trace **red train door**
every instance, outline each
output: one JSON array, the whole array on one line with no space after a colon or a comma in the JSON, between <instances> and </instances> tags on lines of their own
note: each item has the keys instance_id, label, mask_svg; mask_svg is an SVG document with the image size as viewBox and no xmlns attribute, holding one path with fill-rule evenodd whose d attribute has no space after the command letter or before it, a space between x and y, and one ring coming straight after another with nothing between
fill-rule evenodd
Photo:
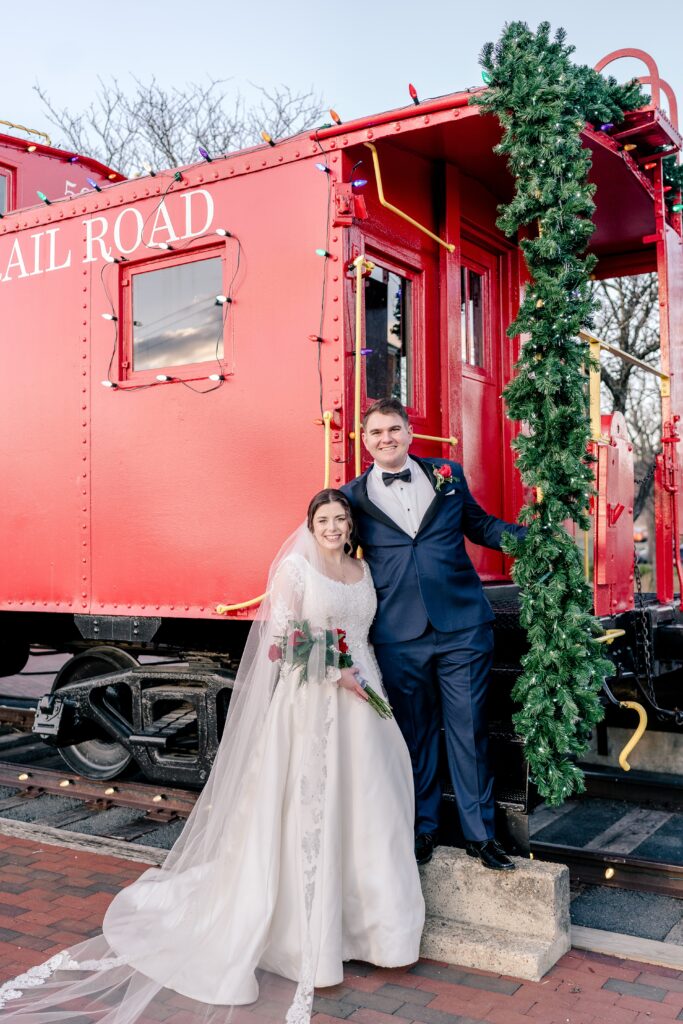
<instances>
[{"instance_id":1,"label":"red train door","mask_svg":"<svg viewBox=\"0 0 683 1024\"><path fill-rule=\"evenodd\" d=\"M462 446L458 458L462 460L470 488L477 501L490 513L504 517L503 478L504 470L501 390L502 386L501 350L502 332L500 267L502 255L463 237L460 279L460 339L462 370ZM504 560L502 554L474 545L468 545L468 551L479 574L488 579L502 577L504 570Z\"/></svg>"},{"instance_id":2,"label":"red train door","mask_svg":"<svg viewBox=\"0 0 683 1024\"><path fill-rule=\"evenodd\" d=\"M393 241L365 236L360 241L363 251L375 268L364 278L363 306L364 318L364 345L362 397L363 410L378 398L393 397L400 399L407 409L415 434L443 436L440 407L439 278L438 254L413 247L400 248ZM441 457L446 451L441 443L417 439L410 450L416 455ZM370 465L367 453L363 450L362 469ZM352 323L353 311L349 309L347 321Z\"/></svg>"}]
</instances>

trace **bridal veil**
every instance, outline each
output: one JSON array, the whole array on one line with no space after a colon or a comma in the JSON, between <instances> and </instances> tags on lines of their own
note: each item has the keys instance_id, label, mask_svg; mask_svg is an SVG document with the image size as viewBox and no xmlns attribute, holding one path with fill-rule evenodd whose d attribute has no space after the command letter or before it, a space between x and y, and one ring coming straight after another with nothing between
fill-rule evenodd
<instances>
[{"instance_id":1,"label":"bridal veil","mask_svg":"<svg viewBox=\"0 0 683 1024\"><path fill-rule=\"evenodd\" d=\"M177 1024L223 1024L228 1021L287 1020L288 1024L304 1024L310 1017L317 954L312 941L311 914L318 868L326 773L324 702L307 698L326 677L325 622L310 623L318 639L310 653L306 683L301 690L296 727L306 739L296 747L301 762L294 767L300 782L294 804L286 809L297 816L300 920L291 921L299 936L299 965L259 969L267 946L269 917L276 895L277 879L273 862L282 829L284 779L263 777L268 770L266 721L276 687L294 670L286 648L281 661L271 661L271 646L301 614L304 586L315 586L315 574L306 571L309 566L322 571L318 546L304 523L284 544L271 567L266 597L251 628L234 686L223 737L211 774L181 834L161 868L151 868L115 898L105 916L101 934L59 954L0 987L0 1019L19 1024L128 1024L167 1020ZM270 807L256 806L255 795L265 790Z\"/></svg>"}]
</instances>

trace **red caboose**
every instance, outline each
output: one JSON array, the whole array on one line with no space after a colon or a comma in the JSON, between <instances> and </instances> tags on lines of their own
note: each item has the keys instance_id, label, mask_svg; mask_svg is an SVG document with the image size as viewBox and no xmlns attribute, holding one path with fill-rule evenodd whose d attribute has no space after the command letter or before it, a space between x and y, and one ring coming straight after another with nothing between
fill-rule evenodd
<instances>
[{"instance_id":1,"label":"red caboose","mask_svg":"<svg viewBox=\"0 0 683 1024\"><path fill-rule=\"evenodd\" d=\"M510 448L515 427L505 418L501 392L512 374L519 344L504 337L527 279L520 249L495 227L496 207L511 196L512 182L503 159L493 153L501 128L462 92L145 178L7 214L0 225L1 408L2 452L0 639L5 671L14 670L34 642L73 652L38 720L38 730L62 747L68 763L84 773L111 778L133 758L153 778L202 782L215 749L246 622L264 587L268 565L284 537L301 521L309 497L324 484L338 485L354 476L363 459L357 427L364 406L385 394L400 397L409 409L420 453L462 460L474 495L492 514L514 519L523 499ZM659 148L679 149L673 103L668 117L654 105L629 117L613 135L586 128L583 142L592 150L597 209L593 242L602 277L658 270L661 296L662 371L673 386L672 410L683 408L674 373L683 359L683 261L680 218L665 212ZM632 463L620 425L598 422L599 483L594 540L596 609L608 625L623 625L633 608L632 567ZM667 469L660 472L658 499L663 530L660 598L650 627L669 626L666 671L681 662L672 588L675 456L667 448ZM507 610L515 603L505 558L499 553L476 548L471 555L498 606ZM137 658L148 651L190 658L181 666L140 667ZM512 644L499 674L507 691L519 649ZM215 612L227 600L228 623Z\"/></svg>"}]
</instances>

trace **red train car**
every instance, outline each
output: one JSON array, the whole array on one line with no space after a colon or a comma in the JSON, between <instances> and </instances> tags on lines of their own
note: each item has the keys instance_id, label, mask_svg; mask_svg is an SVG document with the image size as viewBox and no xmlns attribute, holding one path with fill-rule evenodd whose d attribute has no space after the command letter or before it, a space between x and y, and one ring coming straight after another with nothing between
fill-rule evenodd
<instances>
[{"instance_id":1,"label":"red train car","mask_svg":"<svg viewBox=\"0 0 683 1024\"><path fill-rule=\"evenodd\" d=\"M74 199L83 194L93 191L94 185L100 187L124 180L124 176L96 160L52 147L48 136L43 133L31 133L46 140L42 142L0 133L0 216L4 217L11 211L33 206L41 193L51 202L61 199ZM11 127L19 127L1 121Z\"/></svg>"},{"instance_id":2,"label":"red train car","mask_svg":"<svg viewBox=\"0 0 683 1024\"><path fill-rule=\"evenodd\" d=\"M201 783L210 766L229 697L231 672L271 559L317 489L350 480L364 461L357 430L360 413L372 400L393 393L409 407L419 453L462 460L474 494L491 513L514 519L524 497L510 448L515 427L505 418L501 393L512 372L519 344L504 337L527 279L520 249L496 228L496 207L510 198L512 182L503 159L494 153L501 129L461 92L189 166L19 210L0 221L0 409L2 497L0 501L0 671L14 671L35 642L73 653L37 718L37 730L59 745L71 767L97 777L112 777L133 760L152 778ZM629 116L619 132L584 131L597 190L593 248L601 276L658 271L661 297L662 368L674 396L664 398L667 424L683 403L675 372L683 359L683 261L680 218L665 210L659 152L681 147L673 106L665 117L654 95L652 107ZM620 679L639 682L633 643L632 532L633 456L619 420L602 422L597 408L598 486L593 543L596 612L627 633L613 648ZM649 604L647 630L660 630L653 672L671 680L683 661L672 594L678 463L670 432L657 481L661 545L660 592ZM515 598L504 556L476 548L471 553L505 627ZM514 642L498 662L501 685L507 692L520 647ZM146 652L178 655L182 665L140 665L138 658ZM215 609L228 602L227 622Z\"/></svg>"}]
</instances>

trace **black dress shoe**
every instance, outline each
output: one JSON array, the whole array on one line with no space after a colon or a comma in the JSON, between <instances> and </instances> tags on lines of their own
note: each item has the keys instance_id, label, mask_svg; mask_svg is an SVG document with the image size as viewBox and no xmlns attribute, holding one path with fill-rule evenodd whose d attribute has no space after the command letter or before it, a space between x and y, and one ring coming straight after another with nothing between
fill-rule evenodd
<instances>
[{"instance_id":1,"label":"black dress shoe","mask_svg":"<svg viewBox=\"0 0 683 1024\"><path fill-rule=\"evenodd\" d=\"M434 835L427 833L419 833L415 839L415 855L418 865L422 865L428 863L432 858L434 848L436 844Z\"/></svg>"},{"instance_id":2,"label":"black dress shoe","mask_svg":"<svg viewBox=\"0 0 683 1024\"><path fill-rule=\"evenodd\" d=\"M466 844L466 854L472 857L477 857L484 866L492 870L509 871L515 869L515 865L507 855L498 841L494 838L482 842L468 841Z\"/></svg>"}]
</instances>

